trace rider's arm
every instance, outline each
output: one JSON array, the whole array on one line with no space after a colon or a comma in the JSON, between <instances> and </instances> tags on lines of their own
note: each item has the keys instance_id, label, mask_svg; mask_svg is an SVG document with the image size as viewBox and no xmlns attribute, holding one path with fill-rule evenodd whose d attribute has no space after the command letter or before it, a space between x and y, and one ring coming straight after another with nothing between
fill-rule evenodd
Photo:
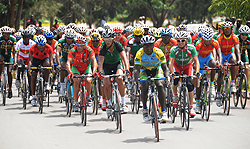
<instances>
[{"instance_id":1,"label":"rider's arm","mask_svg":"<svg viewBox=\"0 0 250 149\"><path fill-rule=\"evenodd\" d=\"M124 62L125 66L125 70L128 70L128 62L126 58L125 51L121 51L123 52L120 52L120 56L122 61Z\"/></svg>"},{"instance_id":2,"label":"rider's arm","mask_svg":"<svg viewBox=\"0 0 250 149\"><path fill-rule=\"evenodd\" d=\"M13 45L13 61L15 65L16 63L16 45Z\"/></svg>"},{"instance_id":3,"label":"rider's arm","mask_svg":"<svg viewBox=\"0 0 250 149\"><path fill-rule=\"evenodd\" d=\"M29 53L29 57L28 70L29 70L32 64L33 58L34 57L30 54Z\"/></svg>"},{"instance_id":4,"label":"rider's arm","mask_svg":"<svg viewBox=\"0 0 250 149\"><path fill-rule=\"evenodd\" d=\"M235 44L237 45L234 45L235 50L235 54L236 54L238 62L240 59L241 61L241 56L239 48L239 44Z\"/></svg>"},{"instance_id":5,"label":"rider's arm","mask_svg":"<svg viewBox=\"0 0 250 149\"><path fill-rule=\"evenodd\" d=\"M200 69L200 64L199 63L198 56L194 56L193 59L194 64L195 62L195 73L198 73Z\"/></svg>"},{"instance_id":6,"label":"rider's arm","mask_svg":"<svg viewBox=\"0 0 250 149\"><path fill-rule=\"evenodd\" d=\"M66 70L67 68L68 73L72 72L71 69L71 65L73 61L73 59L69 57L68 58L66 65Z\"/></svg>"},{"instance_id":7,"label":"rider's arm","mask_svg":"<svg viewBox=\"0 0 250 149\"><path fill-rule=\"evenodd\" d=\"M91 62L93 65L93 74L92 72L93 76L95 72L96 74L97 66L97 62L95 57L93 56L90 57Z\"/></svg>"},{"instance_id":8,"label":"rider's arm","mask_svg":"<svg viewBox=\"0 0 250 149\"><path fill-rule=\"evenodd\" d=\"M99 72L102 72L103 70L104 56L99 55L98 58L98 62L99 60L98 64L98 68Z\"/></svg>"},{"instance_id":9,"label":"rider's arm","mask_svg":"<svg viewBox=\"0 0 250 149\"><path fill-rule=\"evenodd\" d=\"M174 62L174 58L171 58L170 56L169 63L169 68L170 74L173 74L174 73L173 66Z\"/></svg>"},{"instance_id":10,"label":"rider's arm","mask_svg":"<svg viewBox=\"0 0 250 149\"><path fill-rule=\"evenodd\" d=\"M161 64L162 70L163 68L164 75L165 77L169 76L169 71L166 63L162 63L164 64Z\"/></svg>"},{"instance_id":11,"label":"rider's arm","mask_svg":"<svg viewBox=\"0 0 250 149\"><path fill-rule=\"evenodd\" d=\"M49 62L50 66L53 66L53 54L50 54L49 57Z\"/></svg>"},{"instance_id":12,"label":"rider's arm","mask_svg":"<svg viewBox=\"0 0 250 149\"><path fill-rule=\"evenodd\" d=\"M57 46L56 51L56 61L59 66L60 66L60 57L61 47L59 46Z\"/></svg>"},{"instance_id":13,"label":"rider's arm","mask_svg":"<svg viewBox=\"0 0 250 149\"><path fill-rule=\"evenodd\" d=\"M137 65L135 64L134 74L135 78L135 81L138 82L139 75L140 71L141 65Z\"/></svg>"},{"instance_id":14,"label":"rider's arm","mask_svg":"<svg viewBox=\"0 0 250 149\"><path fill-rule=\"evenodd\" d=\"M131 47L128 47L127 45L126 50L126 54L127 58L126 56L128 62L129 62L130 56Z\"/></svg>"},{"instance_id":15,"label":"rider's arm","mask_svg":"<svg viewBox=\"0 0 250 149\"><path fill-rule=\"evenodd\" d=\"M220 65L222 62L222 56L221 49L220 48L216 50L216 54L217 60L219 63Z\"/></svg>"}]
</instances>

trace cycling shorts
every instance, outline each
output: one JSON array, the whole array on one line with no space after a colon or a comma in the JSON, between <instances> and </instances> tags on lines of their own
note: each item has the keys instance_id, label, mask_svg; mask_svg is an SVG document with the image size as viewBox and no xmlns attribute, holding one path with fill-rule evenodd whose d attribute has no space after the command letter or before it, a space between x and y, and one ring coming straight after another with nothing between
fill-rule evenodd
<instances>
[{"instance_id":1,"label":"cycling shorts","mask_svg":"<svg viewBox=\"0 0 250 149\"><path fill-rule=\"evenodd\" d=\"M49 58L39 59L37 59L33 57L32 66L30 67L38 67L39 65L43 66L43 64L46 60L48 64L49 62ZM36 72L40 71L38 69L33 69L32 71Z\"/></svg>"},{"instance_id":2,"label":"cycling shorts","mask_svg":"<svg viewBox=\"0 0 250 149\"><path fill-rule=\"evenodd\" d=\"M4 62L13 63L13 57L8 55L0 55L4 57Z\"/></svg>"},{"instance_id":3,"label":"cycling shorts","mask_svg":"<svg viewBox=\"0 0 250 149\"><path fill-rule=\"evenodd\" d=\"M24 64L27 65L28 65L29 61L29 57L26 58L21 56L22 55L18 55L18 59L22 59Z\"/></svg>"},{"instance_id":4,"label":"cycling shorts","mask_svg":"<svg viewBox=\"0 0 250 149\"><path fill-rule=\"evenodd\" d=\"M66 63L67 62L67 58L61 57L60 60L61 63L62 61Z\"/></svg>"},{"instance_id":5,"label":"cycling shorts","mask_svg":"<svg viewBox=\"0 0 250 149\"><path fill-rule=\"evenodd\" d=\"M174 68L174 72L178 72L180 75L182 70L183 72L183 74L185 74L189 76L192 76L193 72L193 67L192 63L188 64L185 66L184 67L180 66L175 62L174 63L173 68L174 66L173 70Z\"/></svg>"},{"instance_id":6,"label":"cycling shorts","mask_svg":"<svg viewBox=\"0 0 250 149\"><path fill-rule=\"evenodd\" d=\"M228 63L230 59L230 58L234 56L234 53L231 53L227 55L222 54L222 63L223 65L226 59Z\"/></svg>"},{"instance_id":7,"label":"cycling shorts","mask_svg":"<svg viewBox=\"0 0 250 149\"><path fill-rule=\"evenodd\" d=\"M80 75L85 74L83 75L90 74L92 75L92 71L91 66L90 64L86 69L81 69L78 67L72 66L72 68L71 69L73 74L77 74Z\"/></svg>"},{"instance_id":8,"label":"cycling shorts","mask_svg":"<svg viewBox=\"0 0 250 149\"><path fill-rule=\"evenodd\" d=\"M162 66L159 66L155 69L149 70L145 69L147 70L141 69L140 70L140 77L141 81L143 79L148 79L148 76L152 76L154 78L163 78L164 76L163 71L161 67Z\"/></svg>"},{"instance_id":9,"label":"cycling shorts","mask_svg":"<svg viewBox=\"0 0 250 149\"><path fill-rule=\"evenodd\" d=\"M209 66L209 62L212 60L214 60L211 52L207 57L202 57L200 56L198 57L200 65L200 68L204 68L204 64L207 64L205 65ZM203 74L204 74L205 71L204 70L200 70L200 73Z\"/></svg>"},{"instance_id":10,"label":"cycling shorts","mask_svg":"<svg viewBox=\"0 0 250 149\"><path fill-rule=\"evenodd\" d=\"M108 64L104 63L103 66L103 72L105 75L109 75L116 74L117 70L119 69L123 70L123 66L120 60L118 63L112 64Z\"/></svg>"},{"instance_id":11,"label":"cycling shorts","mask_svg":"<svg viewBox=\"0 0 250 149\"><path fill-rule=\"evenodd\" d=\"M241 54L241 61L244 62L249 62L249 59L247 55L245 54Z\"/></svg>"}]
</instances>

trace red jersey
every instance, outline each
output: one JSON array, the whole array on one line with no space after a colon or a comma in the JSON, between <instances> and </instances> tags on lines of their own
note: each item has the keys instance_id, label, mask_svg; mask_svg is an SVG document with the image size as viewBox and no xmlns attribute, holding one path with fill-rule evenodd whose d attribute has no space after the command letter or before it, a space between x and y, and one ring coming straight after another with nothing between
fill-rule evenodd
<instances>
[{"instance_id":1,"label":"red jersey","mask_svg":"<svg viewBox=\"0 0 250 149\"><path fill-rule=\"evenodd\" d=\"M198 33L194 34L196 35L191 36L192 38L192 42L196 39L198 38Z\"/></svg>"},{"instance_id":2,"label":"red jersey","mask_svg":"<svg viewBox=\"0 0 250 149\"><path fill-rule=\"evenodd\" d=\"M124 47L125 47L127 43L126 40L127 40L126 37L125 38L122 34L121 37L118 42Z\"/></svg>"},{"instance_id":3,"label":"red jersey","mask_svg":"<svg viewBox=\"0 0 250 149\"><path fill-rule=\"evenodd\" d=\"M93 46L92 41L91 41L86 45L89 46L91 49L92 47L93 52L94 50L95 55L96 56L94 57L99 56L99 52L103 43L104 42L99 41L99 45L96 47Z\"/></svg>"},{"instance_id":4,"label":"red jersey","mask_svg":"<svg viewBox=\"0 0 250 149\"><path fill-rule=\"evenodd\" d=\"M232 47L233 49L234 45L239 44L239 39L233 34L232 34L228 37L227 38L224 34L220 34L218 38L217 39L218 42L221 48L222 54L227 55L231 53L232 51Z\"/></svg>"},{"instance_id":5,"label":"red jersey","mask_svg":"<svg viewBox=\"0 0 250 149\"><path fill-rule=\"evenodd\" d=\"M173 46L177 46L177 41L175 39L171 38L169 43L166 45L162 40L162 38L159 39L155 42L154 47L156 47L160 49L161 49L164 54L166 58L166 62L167 61L169 60L170 50Z\"/></svg>"},{"instance_id":6,"label":"red jersey","mask_svg":"<svg viewBox=\"0 0 250 149\"><path fill-rule=\"evenodd\" d=\"M90 64L90 57L95 56L95 54L93 50L88 46L84 46L84 49L82 53L78 52L78 51L76 47L72 48L68 54L68 58L72 58L73 59L72 66L78 67L77 68L78 70L83 72L84 71L85 71Z\"/></svg>"},{"instance_id":7,"label":"red jersey","mask_svg":"<svg viewBox=\"0 0 250 149\"><path fill-rule=\"evenodd\" d=\"M206 46L203 42L203 40L196 45L196 49L199 53L199 56L203 57L207 57L211 52L212 54L212 52L215 48L216 50L220 48L220 47L217 41L213 39L212 38L211 43L209 46Z\"/></svg>"},{"instance_id":8,"label":"red jersey","mask_svg":"<svg viewBox=\"0 0 250 149\"><path fill-rule=\"evenodd\" d=\"M42 60L49 57L50 54L53 54L53 50L51 46L50 45L46 43L45 46L44 50L42 51L39 50L37 46L37 44L35 44L31 47L29 52L34 58Z\"/></svg>"}]
</instances>

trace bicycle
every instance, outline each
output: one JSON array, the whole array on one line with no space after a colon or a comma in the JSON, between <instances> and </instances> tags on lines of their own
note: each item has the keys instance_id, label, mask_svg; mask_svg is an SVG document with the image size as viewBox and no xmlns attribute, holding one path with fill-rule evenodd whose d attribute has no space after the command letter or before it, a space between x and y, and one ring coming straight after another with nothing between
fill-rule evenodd
<instances>
[{"instance_id":1,"label":"bicycle","mask_svg":"<svg viewBox=\"0 0 250 149\"><path fill-rule=\"evenodd\" d=\"M22 65L18 65L19 69L20 67L22 71L20 73L22 74L20 74L22 79L20 80L21 84L21 88L20 93L22 97L23 101L23 108L26 109L27 102L30 97L29 87L28 80L28 75L27 64L26 66L24 62Z\"/></svg>"},{"instance_id":2,"label":"bicycle","mask_svg":"<svg viewBox=\"0 0 250 149\"><path fill-rule=\"evenodd\" d=\"M149 109L149 113L152 126L153 127L154 125L155 135L155 136L157 140L158 143L159 141L159 125L158 121L157 104L158 98L157 93L155 87L155 82L153 81L158 80L163 80L167 79L165 77L161 78L151 78L151 76L148 76L148 79L141 79L140 82L145 81L149 81L149 87L151 91L151 93L149 95L149 102L150 100Z\"/></svg>"},{"instance_id":3,"label":"bicycle","mask_svg":"<svg viewBox=\"0 0 250 149\"><path fill-rule=\"evenodd\" d=\"M221 70L217 68L210 68L205 64L204 63L204 68L200 68L200 70L204 70L205 71L203 76L202 79L200 99L201 112L201 116L203 119L205 115L206 122L207 121L209 120L211 104L211 100L210 83L209 79L210 77L210 71L213 70Z\"/></svg>"},{"instance_id":4,"label":"bicycle","mask_svg":"<svg viewBox=\"0 0 250 149\"><path fill-rule=\"evenodd\" d=\"M173 124L175 120L174 114L176 112L172 110L175 110L172 104L173 102L173 92L171 83L168 83L166 86L166 107L168 119L170 117Z\"/></svg>"},{"instance_id":5,"label":"bicycle","mask_svg":"<svg viewBox=\"0 0 250 149\"><path fill-rule=\"evenodd\" d=\"M66 96L60 96L61 83L60 80L60 73L57 73L56 76L57 81L58 83L56 89L59 96L58 95L59 99L58 97L58 102L62 103L62 101L66 101ZM59 67L55 68L59 71L57 72L65 71L67 71L67 69L57 68ZM64 92L65 93L66 93L67 81L66 83L67 79L65 76L64 81L64 82L66 86ZM66 102L65 103L67 106ZM68 111L67 114L68 116Z\"/></svg>"},{"instance_id":6,"label":"bicycle","mask_svg":"<svg viewBox=\"0 0 250 149\"><path fill-rule=\"evenodd\" d=\"M240 98L242 110L243 109L245 108L248 97L247 98L248 92L248 83L247 78L245 72L245 65L247 65L250 63L246 62L245 61L243 68L239 67L239 71L236 77L235 83L236 85L237 90L234 94L233 92L233 99L235 107L237 107L239 99Z\"/></svg>"},{"instance_id":7,"label":"bicycle","mask_svg":"<svg viewBox=\"0 0 250 149\"><path fill-rule=\"evenodd\" d=\"M38 89L37 95L38 99L39 107L39 111L42 115L43 111L43 106L44 96L45 98L44 93L44 73L46 72L43 72L47 69L52 69L52 67L44 67L40 65L37 67L31 67L31 71L32 70L38 69L39 71L37 79L38 83L37 87ZM49 101L48 102L49 104Z\"/></svg>"},{"instance_id":8,"label":"bicycle","mask_svg":"<svg viewBox=\"0 0 250 149\"><path fill-rule=\"evenodd\" d=\"M66 109L66 113L70 118L71 116L71 112L73 111L72 108L73 110L74 101L73 86L73 82L72 77L69 81L66 77L64 81L66 86L65 89L65 95L64 97L62 96L59 97L59 100L65 100Z\"/></svg>"},{"instance_id":9,"label":"bicycle","mask_svg":"<svg viewBox=\"0 0 250 149\"><path fill-rule=\"evenodd\" d=\"M116 129L119 129L120 134L122 131L122 127L121 114L120 101L121 97L118 90L118 84L116 80L117 77L122 76L126 76L126 74L114 74L110 75L105 75L104 78L110 78L111 84L111 94L112 108L112 112L111 116L108 116L109 119L111 117L112 122L115 118L116 125Z\"/></svg>"},{"instance_id":10,"label":"bicycle","mask_svg":"<svg viewBox=\"0 0 250 149\"><path fill-rule=\"evenodd\" d=\"M141 90L139 88L140 84L135 84L133 81L132 88L132 93L131 98L132 106L131 104L132 108L132 112L134 112L135 109L136 114L138 114L140 106L141 99L140 94L141 94Z\"/></svg>"},{"instance_id":11,"label":"bicycle","mask_svg":"<svg viewBox=\"0 0 250 149\"><path fill-rule=\"evenodd\" d=\"M99 83L97 75L92 81L92 98L93 104L92 109L94 114L95 113L96 116L98 114L99 100L100 95L99 92Z\"/></svg>"},{"instance_id":12,"label":"bicycle","mask_svg":"<svg viewBox=\"0 0 250 149\"><path fill-rule=\"evenodd\" d=\"M0 63L0 64L4 65L4 69L1 79L2 77L1 90L1 91L3 99L3 106L5 106L6 102L6 95L7 91L8 77L7 70L7 66L12 65L13 65L13 63L3 62Z\"/></svg>"}]
</instances>

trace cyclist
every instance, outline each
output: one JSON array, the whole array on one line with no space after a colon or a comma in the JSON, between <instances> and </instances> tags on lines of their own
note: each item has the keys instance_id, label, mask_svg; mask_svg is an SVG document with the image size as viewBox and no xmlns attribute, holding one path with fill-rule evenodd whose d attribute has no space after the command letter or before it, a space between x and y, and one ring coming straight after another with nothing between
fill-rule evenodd
<instances>
[{"instance_id":1,"label":"cyclist","mask_svg":"<svg viewBox=\"0 0 250 149\"><path fill-rule=\"evenodd\" d=\"M217 66L215 65L220 66L221 64L222 59L220 46L216 40L212 38L213 36L213 29L209 27L207 27L203 30L202 35L202 40L201 42L197 44L196 48L198 55L199 62L200 64L200 68L204 68L204 64L212 68L214 68ZM200 99L201 89L199 86L196 91L197 95L196 104L196 113L200 113ZM214 90L213 92L214 86L214 79L216 71L214 70L212 70L211 75L211 83L210 81L211 86L210 86L212 94L214 94ZM217 65L216 62L213 57L212 52L213 54L213 52L215 48L218 57L217 58L218 62L217 60ZM222 75L219 75L218 79L216 80L222 80ZM200 70L200 72L203 76L204 73L204 70Z\"/></svg>"},{"instance_id":2,"label":"cyclist","mask_svg":"<svg viewBox=\"0 0 250 149\"><path fill-rule=\"evenodd\" d=\"M14 35L14 36L18 42L22 37L22 32L16 32Z\"/></svg>"},{"instance_id":3,"label":"cyclist","mask_svg":"<svg viewBox=\"0 0 250 149\"><path fill-rule=\"evenodd\" d=\"M250 41L247 39L249 34L250 34L250 28L246 25L242 26L239 29L239 37L238 35L240 46L241 56L241 60L244 62L249 62L249 51L247 51L247 48L250 47ZM249 79L249 67L247 64L245 67L246 70L245 71L247 79L248 81Z\"/></svg>"},{"instance_id":4,"label":"cyclist","mask_svg":"<svg viewBox=\"0 0 250 149\"><path fill-rule=\"evenodd\" d=\"M97 30L98 31L101 36L103 34L101 33L105 30L101 27L98 27Z\"/></svg>"},{"instance_id":5,"label":"cyclist","mask_svg":"<svg viewBox=\"0 0 250 149\"><path fill-rule=\"evenodd\" d=\"M144 30L144 35L149 35L149 26L145 24L143 24L142 27Z\"/></svg>"},{"instance_id":6,"label":"cyclist","mask_svg":"<svg viewBox=\"0 0 250 149\"><path fill-rule=\"evenodd\" d=\"M91 40L88 35L86 35L87 30L86 26L80 25L76 27L76 32L80 34L79 35L81 35L85 37L88 43L90 40ZM78 36L76 33L77 36L76 37Z\"/></svg>"},{"instance_id":7,"label":"cyclist","mask_svg":"<svg viewBox=\"0 0 250 149\"><path fill-rule=\"evenodd\" d=\"M127 26L125 29L126 33L125 31L124 37L128 38L133 32L133 27L131 26Z\"/></svg>"},{"instance_id":8,"label":"cyclist","mask_svg":"<svg viewBox=\"0 0 250 149\"><path fill-rule=\"evenodd\" d=\"M78 36L76 39L76 46L73 47L69 52L67 63L67 68L69 75L68 79L69 78L70 79L72 75L77 76L82 74L91 76L93 73L93 75L96 73L97 65L94 52L90 47L85 44L87 40L84 36ZM76 111L77 112L79 110L78 95L81 79L79 78L73 78L74 84L73 83L74 101L75 99L74 111ZM91 83L92 79L93 78L89 77L85 79L85 83L87 92L87 99L90 107L91 105L92 107L91 90ZM93 70L92 72L91 66L91 62L93 66Z\"/></svg>"},{"instance_id":9,"label":"cyclist","mask_svg":"<svg viewBox=\"0 0 250 149\"><path fill-rule=\"evenodd\" d=\"M176 27L177 31L187 31L187 26L183 24L180 24L177 28ZM186 43L191 44L192 42L192 38L188 33L188 42Z\"/></svg>"},{"instance_id":10,"label":"cyclist","mask_svg":"<svg viewBox=\"0 0 250 149\"><path fill-rule=\"evenodd\" d=\"M218 25L218 31L214 33L213 37L216 41L218 37L218 36L223 33L222 27L223 23L224 22L219 22Z\"/></svg>"},{"instance_id":11,"label":"cyclist","mask_svg":"<svg viewBox=\"0 0 250 149\"><path fill-rule=\"evenodd\" d=\"M236 56L239 65L241 62L240 52L239 47L239 40L232 32L233 25L232 22L226 22L222 24L223 29L223 33L217 38L217 40L221 48L222 54L222 63L223 65L226 59L228 63L235 64L236 62L234 55L235 52ZM237 71L237 66L232 66L231 69L231 80L232 92L236 92L235 83L235 79ZM222 81L223 80L219 80L218 82L217 89L217 93L216 98L218 99L220 96L220 92ZM219 107L220 105L221 107L221 103L219 99L217 102Z\"/></svg>"},{"instance_id":12,"label":"cyclist","mask_svg":"<svg viewBox=\"0 0 250 149\"><path fill-rule=\"evenodd\" d=\"M143 46L136 54L135 61L134 59L135 65L135 79L136 83L138 83L138 79L140 74L140 79L147 79L149 75L150 76L157 78L165 77L169 76L167 67L166 63L166 59L163 52L159 49L155 47L154 46L155 38L149 35L146 35L142 37L141 42ZM162 121L164 124L167 120L167 115L165 106L166 92L165 94L164 80L156 80L155 82L157 87L158 95L162 111ZM147 99L148 89L149 85L147 81L142 81L141 84L142 90L141 97L143 104L143 120L148 121L149 119L147 105Z\"/></svg>"},{"instance_id":13,"label":"cyclist","mask_svg":"<svg viewBox=\"0 0 250 149\"><path fill-rule=\"evenodd\" d=\"M128 66L126 59L126 55L125 54L124 49L119 42L115 41L114 36L115 38L115 32L111 29L106 29L103 33L103 37L104 43L100 51L98 58L99 59L98 68L100 74L101 76L104 71L104 75L120 74L124 74L123 73L122 67L123 69L122 63L125 64L125 69L127 74L129 73ZM104 78L104 92L107 99L107 115L110 116L111 114L111 108L112 104L111 99L111 86L110 79L108 78ZM121 97L122 101L121 102L121 112L125 113L128 112L128 108L126 104L125 103L125 88L122 77L118 77L117 79L118 87Z\"/></svg>"},{"instance_id":14,"label":"cyclist","mask_svg":"<svg viewBox=\"0 0 250 149\"><path fill-rule=\"evenodd\" d=\"M112 29L115 31L116 35L115 40L119 42L123 47L124 49L126 46L126 40L127 42L126 38L122 35L123 30L119 27L116 27Z\"/></svg>"},{"instance_id":15,"label":"cyclist","mask_svg":"<svg viewBox=\"0 0 250 149\"><path fill-rule=\"evenodd\" d=\"M140 27L138 27L133 29L133 35L134 37L128 40L127 45L126 51L127 61L129 62L130 66L134 66L134 57L136 56L136 52L142 47L141 40L141 39L144 34L144 29Z\"/></svg>"},{"instance_id":16,"label":"cyclist","mask_svg":"<svg viewBox=\"0 0 250 149\"><path fill-rule=\"evenodd\" d=\"M65 34L65 38L63 38L59 40L56 48L56 61L58 65L59 68L66 69L66 64L68 57L68 53L70 49L72 49L75 43L74 36L75 38L75 31L72 29L66 29ZM64 96L64 92L65 86L64 79L67 75L67 72L65 71L61 71L60 74L60 82L61 86L59 96Z\"/></svg>"},{"instance_id":17,"label":"cyclist","mask_svg":"<svg viewBox=\"0 0 250 149\"><path fill-rule=\"evenodd\" d=\"M0 50L0 62L5 62L16 63L15 56L13 58L12 55L15 55L16 43L16 38L9 34L13 33L12 32L10 27L6 26L5 26L1 28L2 36L0 38L0 45L1 43ZM8 68L7 67L8 79L8 83L9 87L8 92L8 98L12 98L12 73L11 75L12 70L12 66L10 64ZM3 70L3 64L0 64L0 74L2 74Z\"/></svg>"},{"instance_id":18,"label":"cyclist","mask_svg":"<svg viewBox=\"0 0 250 149\"><path fill-rule=\"evenodd\" d=\"M18 58L17 63L20 65L24 65L22 64L28 65L29 61L29 51L32 46L36 44L33 40L30 39L31 31L27 29L26 29L22 31L22 34L23 38L17 42L16 47L17 52L18 50ZM20 85L20 72L23 71L22 68L18 68L17 72L16 87L18 88L22 87ZM31 95L31 87L30 82L31 84L31 80L30 76L28 76L29 90Z\"/></svg>"},{"instance_id":19,"label":"cyclist","mask_svg":"<svg viewBox=\"0 0 250 149\"><path fill-rule=\"evenodd\" d=\"M32 66L34 67L38 67L40 65L46 67L52 66L53 68L53 50L50 45L46 43L46 39L43 35L39 35L36 39L36 44L35 44L30 48L29 55L29 63L28 67L29 71ZM38 70L37 69L33 69L35 70L32 70L32 75L30 70L31 77L31 83L32 99L31 104L34 106L36 106L36 100L37 98L35 94L36 85L37 75ZM48 76L49 78L49 69L45 70L45 91L48 91L49 89Z\"/></svg>"},{"instance_id":20,"label":"cyclist","mask_svg":"<svg viewBox=\"0 0 250 149\"><path fill-rule=\"evenodd\" d=\"M48 44L52 47L53 51L53 63L56 64L56 56L55 52L56 54L56 50L55 48L58 42L56 42L58 41L54 39L54 33L51 31L46 31L44 34L44 35L46 38ZM56 86L57 84L56 75L53 75L53 85ZM54 71L56 71L56 67L54 67Z\"/></svg>"},{"instance_id":21,"label":"cyclist","mask_svg":"<svg viewBox=\"0 0 250 149\"><path fill-rule=\"evenodd\" d=\"M189 36L187 32L185 31L180 31L174 36L176 36L177 42L177 46L172 47L170 52L169 67L172 78L175 75L180 75L182 70L186 76L192 76L193 72L193 61L195 65L195 71L194 71L198 76L199 74L199 69L200 69L198 57L197 52L195 48L192 44L188 44L188 40ZM196 114L194 110L193 109L194 86L192 83L192 79L193 78L189 77L187 79L187 86L189 94L190 110L190 116L194 117ZM178 107L178 103L177 88L179 80L179 78L175 78L174 81L173 91L174 93L173 101L173 105L176 109Z\"/></svg>"},{"instance_id":22,"label":"cyclist","mask_svg":"<svg viewBox=\"0 0 250 149\"><path fill-rule=\"evenodd\" d=\"M61 39L65 32L65 30L66 26L64 25L60 25L58 29L57 28L58 34L53 38L58 41L60 40L58 39Z\"/></svg>"},{"instance_id":23,"label":"cyclist","mask_svg":"<svg viewBox=\"0 0 250 149\"><path fill-rule=\"evenodd\" d=\"M161 32L161 38L156 41L154 45L156 47L160 49L161 49L165 56L166 57L167 65L169 64L169 60L170 50L173 46L177 46L177 42L175 38L174 40L172 37L172 30L168 28L164 28L166 29L162 29Z\"/></svg>"}]
</instances>

